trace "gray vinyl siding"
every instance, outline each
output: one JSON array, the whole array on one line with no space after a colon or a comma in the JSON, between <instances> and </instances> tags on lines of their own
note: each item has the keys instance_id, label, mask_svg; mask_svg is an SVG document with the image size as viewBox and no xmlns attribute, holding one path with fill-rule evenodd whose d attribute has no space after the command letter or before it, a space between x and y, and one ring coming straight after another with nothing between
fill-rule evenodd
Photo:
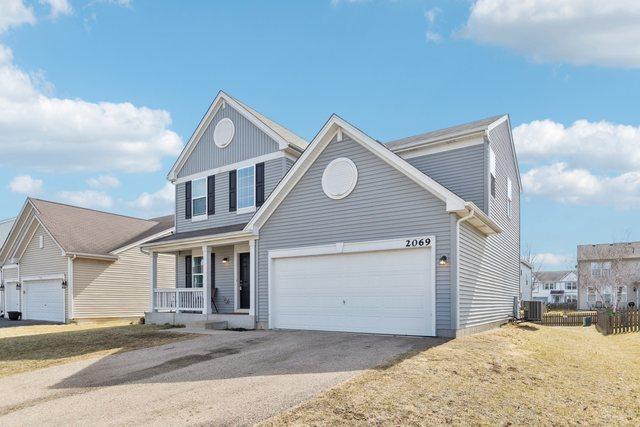
<instances>
[{"instance_id":1,"label":"gray vinyl siding","mask_svg":"<svg viewBox=\"0 0 640 427\"><path fill-rule=\"evenodd\" d=\"M300 247L339 242L350 242L413 236L436 235L436 257L450 255L451 217L445 210L444 203L363 147L357 143L348 139L341 142L332 142L318 158L269 219L260 229L260 237L257 243L257 315L260 322L268 322L268 250ZM323 193L321 183L322 173L329 162L338 157L348 157L357 165L359 177L357 185L349 196L341 200L331 200ZM436 327L440 332L451 329L451 275L449 266L436 266Z\"/></svg>"},{"instance_id":2,"label":"gray vinyl siding","mask_svg":"<svg viewBox=\"0 0 640 427\"><path fill-rule=\"evenodd\" d=\"M74 261L73 268L74 318L91 318L130 317L143 316L149 305L149 256L143 253L136 247L120 253L118 261L109 261L79 258ZM158 260L158 277L159 287L165 287L168 280L172 281L175 276L175 267L173 256L161 253Z\"/></svg>"},{"instance_id":3,"label":"gray vinyl siding","mask_svg":"<svg viewBox=\"0 0 640 427\"><path fill-rule=\"evenodd\" d=\"M59 247L46 231L39 225L35 233L28 244L26 249L20 261L20 273L21 277L30 276L57 275L67 274L68 261L66 257L62 255L62 251ZM44 244L42 249L39 248L38 241L40 235L44 236Z\"/></svg>"},{"instance_id":4,"label":"gray vinyl siding","mask_svg":"<svg viewBox=\"0 0 640 427\"><path fill-rule=\"evenodd\" d=\"M213 118L182 168L178 173L179 178L208 170L275 152L279 149L278 143L257 127L232 107L228 105L224 108L220 108ZM213 138L214 128L223 117L231 119L235 127L234 137L228 146L224 148L220 148L215 145Z\"/></svg>"},{"instance_id":5,"label":"gray vinyl siding","mask_svg":"<svg viewBox=\"0 0 640 427\"><path fill-rule=\"evenodd\" d=\"M474 202L479 208L486 212L485 196L486 192L485 165L485 143L473 146L406 159L412 165L466 201Z\"/></svg>"},{"instance_id":6,"label":"gray vinyl siding","mask_svg":"<svg viewBox=\"0 0 640 427\"><path fill-rule=\"evenodd\" d=\"M520 191L516 166L513 161L512 145L509 139L508 126L504 123L492 131L489 136L489 143L496 155L496 198L490 197L490 216L504 231L494 236L484 236L468 223L462 223L460 231L460 259L459 307L460 329L508 319L513 313L513 298L519 294L520 214ZM508 218L506 209L507 191L507 177L511 178L513 189L513 209L512 217Z\"/></svg>"},{"instance_id":7,"label":"gray vinyl siding","mask_svg":"<svg viewBox=\"0 0 640 427\"><path fill-rule=\"evenodd\" d=\"M220 313L234 313L235 288L234 283L235 279L234 274L235 263L234 256L234 246L226 246L224 247L215 247L212 250L215 255L215 287L218 289L215 301ZM184 288L186 283L185 270L185 256L190 255L191 251L181 251L177 257L176 276L177 287ZM224 258L228 258L229 262L226 264L221 263ZM216 310L212 307L214 314Z\"/></svg>"},{"instance_id":8,"label":"gray vinyl siding","mask_svg":"<svg viewBox=\"0 0 640 427\"><path fill-rule=\"evenodd\" d=\"M224 172L215 175L215 215L210 216L205 220L192 222L192 219L185 219L185 183L180 183L176 185L176 211L177 215L176 232L178 233L248 222L254 214L253 212L242 214L235 212L229 212L229 172ZM270 194L284 175L289 169L287 158L282 157L265 162L265 198Z\"/></svg>"}]
</instances>

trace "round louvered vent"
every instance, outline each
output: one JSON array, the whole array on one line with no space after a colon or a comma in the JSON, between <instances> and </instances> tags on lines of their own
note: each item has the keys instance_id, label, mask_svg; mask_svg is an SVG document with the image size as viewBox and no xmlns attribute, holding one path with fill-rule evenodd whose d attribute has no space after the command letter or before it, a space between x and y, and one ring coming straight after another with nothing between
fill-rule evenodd
<instances>
[{"instance_id":1,"label":"round louvered vent","mask_svg":"<svg viewBox=\"0 0 640 427\"><path fill-rule=\"evenodd\" d=\"M341 199L347 197L354 189L356 185L358 177L358 173L357 168L353 161L347 158L337 158L328 164L323 173L322 180L322 187L325 194L332 199Z\"/></svg>"},{"instance_id":2,"label":"round louvered vent","mask_svg":"<svg viewBox=\"0 0 640 427\"><path fill-rule=\"evenodd\" d=\"M216 145L220 148L224 148L229 145L233 138L235 131L235 127L232 121L228 118L224 118L219 121L215 127L214 132L214 141Z\"/></svg>"}]
</instances>

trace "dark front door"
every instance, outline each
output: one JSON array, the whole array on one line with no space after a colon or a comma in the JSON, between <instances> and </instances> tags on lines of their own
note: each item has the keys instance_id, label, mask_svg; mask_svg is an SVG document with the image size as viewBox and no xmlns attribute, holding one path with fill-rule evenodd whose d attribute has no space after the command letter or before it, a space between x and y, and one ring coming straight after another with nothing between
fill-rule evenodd
<instances>
[{"instance_id":1,"label":"dark front door","mask_svg":"<svg viewBox=\"0 0 640 427\"><path fill-rule=\"evenodd\" d=\"M250 309L250 253L239 253L239 297L240 301L239 308L242 309Z\"/></svg>"}]
</instances>

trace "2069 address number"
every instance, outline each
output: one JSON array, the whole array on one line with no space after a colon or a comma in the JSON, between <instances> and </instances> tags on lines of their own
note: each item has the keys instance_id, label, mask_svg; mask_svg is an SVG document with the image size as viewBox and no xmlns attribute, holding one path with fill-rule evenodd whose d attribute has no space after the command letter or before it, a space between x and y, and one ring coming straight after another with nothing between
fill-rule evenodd
<instances>
[{"instance_id":1,"label":"2069 address number","mask_svg":"<svg viewBox=\"0 0 640 427\"><path fill-rule=\"evenodd\" d=\"M417 238L415 239L406 239L405 242L405 247L425 247L430 245L431 243L431 239L429 238Z\"/></svg>"}]
</instances>

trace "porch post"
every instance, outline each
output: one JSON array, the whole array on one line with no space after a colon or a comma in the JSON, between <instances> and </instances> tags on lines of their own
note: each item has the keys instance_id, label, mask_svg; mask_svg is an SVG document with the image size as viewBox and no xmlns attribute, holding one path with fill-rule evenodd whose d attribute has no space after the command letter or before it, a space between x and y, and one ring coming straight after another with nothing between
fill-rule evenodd
<instances>
[{"instance_id":1,"label":"porch post","mask_svg":"<svg viewBox=\"0 0 640 427\"><path fill-rule=\"evenodd\" d=\"M203 256L202 260L203 280L203 291L204 299L203 304L204 314L211 314L211 300L210 277L210 257L211 259L210 250L210 246L204 245L202 247L202 252Z\"/></svg>"},{"instance_id":2,"label":"porch post","mask_svg":"<svg viewBox=\"0 0 640 427\"><path fill-rule=\"evenodd\" d=\"M256 289L255 278L255 269L256 261L255 240L249 240L250 254L250 301L249 316L255 316L256 301L257 301L255 289Z\"/></svg>"},{"instance_id":3,"label":"porch post","mask_svg":"<svg viewBox=\"0 0 640 427\"><path fill-rule=\"evenodd\" d=\"M150 293L149 312L153 312L155 307L154 308L155 302L155 292L157 288L157 275L158 257L158 253L152 251L149 253L150 259Z\"/></svg>"}]
</instances>

